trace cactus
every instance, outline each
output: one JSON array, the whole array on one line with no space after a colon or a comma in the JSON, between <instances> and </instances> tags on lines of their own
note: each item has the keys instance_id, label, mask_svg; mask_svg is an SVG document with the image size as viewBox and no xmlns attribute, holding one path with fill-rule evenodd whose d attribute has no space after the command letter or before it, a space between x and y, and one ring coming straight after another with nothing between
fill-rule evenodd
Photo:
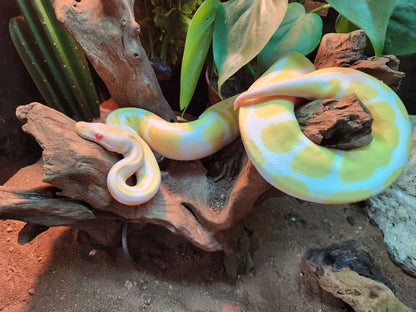
<instances>
[{"instance_id":1,"label":"cactus","mask_svg":"<svg viewBox=\"0 0 416 312\"><path fill-rule=\"evenodd\" d=\"M23 15L11 19L9 25L10 35L18 53L44 99L46 104L76 119L89 120L99 116L99 102L85 56L77 43L62 27L57 20L49 0L16 0Z\"/></svg>"}]
</instances>

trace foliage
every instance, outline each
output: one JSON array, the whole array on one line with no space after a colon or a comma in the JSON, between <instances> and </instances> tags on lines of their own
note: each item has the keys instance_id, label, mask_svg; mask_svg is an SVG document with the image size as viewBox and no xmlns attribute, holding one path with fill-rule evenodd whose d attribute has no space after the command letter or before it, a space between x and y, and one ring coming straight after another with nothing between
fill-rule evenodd
<instances>
[{"instance_id":1,"label":"foliage","mask_svg":"<svg viewBox=\"0 0 416 312\"><path fill-rule=\"evenodd\" d=\"M218 0L206 0L197 11L190 25L185 46L182 65L181 80L180 107L183 111L188 106L204 63L210 46L212 46L212 53L219 77L218 82L219 91L223 83L241 68L257 57L257 76L284 53L288 51L297 51L303 53L308 53L315 49L321 36L322 28L322 22L316 14L310 14L306 17L303 7L298 3L290 3L286 0L232 0L224 3ZM302 28L302 24L315 29L307 35L306 41ZM194 57L196 49L201 49L201 53ZM278 48L282 43L286 48ZM304 41L303 45L296 43Z\"/></svg>"},{"instance_id":2,"label":"foliage","mask_svg":"<svg viewBox=\"0 0 416 312\"><path fill-rule=\"evenodd\" d=\"M401 55L413 53L416 51L416 0L397 0L397 4L390 18L387 28L386 39L384 49L384 54L390 54Z\"/></svg>"},{"instance_id":3,"label":"foliage","mask_svg":"<svg viewBox=\"0 0 416 312\"><path fill-rule=\"evenodd\" d=\"M398 0L388 21L385 36L384 46L382 52L384 54L404 55L416 52L416 0ZM344 15L340 15L336 23L336 31L342 33L346 33L360 28L346 17ZM384 1L377 4L381 6L386 4Z\"/></svg>"},{"instance_id":4,"label":"foliage","mask_svg":"<svg viewBox=\"0 0 416 312\"><path fill-rule=\"evenodd\" d=\"M306 13L303 5L296 3L289 4L285 15L282 22L265 47L259 52L257 59L257 76L258 76L265 71L281 56L289 52L295 51L307 55L313 51L319 44L322 33L322 19L316 14Z\"/></svg>"},{"instance_id":5,"label":"foliage","mask_svg":"<svg viewBox=\"0 0 416 312\"><path fill-rule=\"evenodd\" d=\"M136 0L134 8L135 17L142 29L141 34L141 40L145 50L150 58L157 57L170 64L176 64L177 60L181 57L184 48L186 35L191 20L196 10L203 0Z\"/></svg>"},{"instance_id":6,"label":"foliage","mask_svg":"<svg viewBox=\"0 0 416 312\"><path fill-rule=\"evenodd\" d=\"M358 27L365 31L374 48L377 57L384 53L404 54L416 52L416 0L387 0L383 1L361 0L327 0L328 4L307 13L302 6L303 1L283 0L231 0L224 2L217 0L205 0L195 14L190 24L183 56L181 78L180 109L185 110L189 103L205 61L210 57L209 51L211 46L215 65L218 71L218 89L220 90L223 83L241 68L250 62L256 65L256 77L266 70L273 62L285 53L291 51L296 51L306 55L315 49L319 43L322 35L322 19L314 13L320 9L331 7L341 15L336 24L338 30L351 31Z\"/></svg>"},{"instance_id":7,"label":"foliage","mask_svg":"<svg viewBox=\"0 0 416 312\"><path fill-rule=\"evenodd\" d=\"M232 0L234 1L222 2L218 7L214 26L213 47L213 52L215 63L219 73L218 82L218 89L221 90L222 84L242 67L253 59L269 41L283 19L288 4L286 0Z\"/></svg>"},{"instance_id":8,"label":"foliage","mask_svg":"<svg viewBox=\"0 0 416 312\"><path fill-rule=\"evenodd\" d=\"M347 1L339 0L326 0L336 10L350 21L365 31L371 42L374 48L376 57L380 56L383 50L388 22L396 5L396 0L377 1L357 0L351 0Z\"/></svg>"},{"instance_id":9,"label":"foliage","mask_svg":"<svg viewBox=\"0 0 416 312\"><path fill-rule=\"evenodd\" d=\"M99 116L99 102L85 56L77 43L59 24L49 0L16 0L23 15L11 19L9 23L9 29L12 40L22 60L44 99L48 105L70 116L78 119L89 120Z\"/></svg>"},{"instance_id":10,"label":"foliage","mask_svg":"<svg viewBox=\"0 0 416 312\"><path fill-rule=\"evenodd\" d=\"M196 87L198 79L201 73L212 39L214 28L215 17L219 4L219 0L205 0L205 1L196 12L190 25L185 44L182 65L180 87L180 106L181 110L186 109L191 99Z\"/></svg>"}]
</instances>

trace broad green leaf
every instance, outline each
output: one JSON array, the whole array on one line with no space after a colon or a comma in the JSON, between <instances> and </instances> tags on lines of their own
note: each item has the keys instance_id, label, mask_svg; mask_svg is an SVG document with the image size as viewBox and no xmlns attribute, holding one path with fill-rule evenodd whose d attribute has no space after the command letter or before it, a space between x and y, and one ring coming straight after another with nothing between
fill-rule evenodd
<instances>
[{"instance_id":1,"label":"broad green leaf","mask_svg":"<svg viewBox=\"0 0 416 312\"><path fill-rule=\"evenodd\" d=\"M384 53L398 55L408 54L416 52L416 0L398 0L395 8L388 24L385 44L384 49Z\"/></svg>"},{"instance_id":2,"label":"broad green leaf","mask_svg":"<svg viewBox=\"0 0 416 312\"><path fill-rule=\"evenodd\" d=\"M219 75L218 82L218 89L221 90L222 84L242 67L254 58L263 48L270 39L282 21L288 5L287 0L232 0L220 3L214 28L213 47L214 60L218 70Z\"/></svg>"},{"instance_id":3,"label":"broad green leaf","mask_svg":"<svg viewBox=\"0 0 416 312\"><path fill-rule=\"evenodd\" d=\"M387 25L390 18L396 5L396 0L385 0L381 1L373 0L327 0L327 2L333 6L333 8L343 15L350 21L365 31L373 46L377 57L382 54L385 40Z\"/></svg>"},{"instance_id":4,"label":"broad green leaf","mask_svg":"<svg viewBox=\"0 0 416 312\"><path fill-rule=\"evenodd\" d=\"M214 29L214 22L216 17L219 4L219 0L206 0L198 9L193 17L189 27L185 43L184 51L181 70L180 89L180 109L185 110L189 104L196 87L200 75L211 43Z\"/></svg>"},{"instance_id":5,"label":"broad green leaf","mask_svg":"<svg viewBox=\"0 0 416 312\"><path fill-rule=\"evenodd\" d=\"M360 29L359 27L352 23L344 16L340 14L337 18L336 20L335 27L335 31L338 33L347 33Z\"/></svg>"},{"instance_id":6,"label":"broad green leaf","mask_svg":"<svg viewBox=\"0 0 416 312\"><path fill-rule=\"evenodd\" d=\"M283 55L289 52L298 52L304 55L309 54L318 46L322 36L322 20L316 13L310 13L306 14L303 5L296 3L290 3L283 20L279 27L270 40L258 56L257 61L257 76L268 68L279 58Z\"/></svg>"}]
</instances>

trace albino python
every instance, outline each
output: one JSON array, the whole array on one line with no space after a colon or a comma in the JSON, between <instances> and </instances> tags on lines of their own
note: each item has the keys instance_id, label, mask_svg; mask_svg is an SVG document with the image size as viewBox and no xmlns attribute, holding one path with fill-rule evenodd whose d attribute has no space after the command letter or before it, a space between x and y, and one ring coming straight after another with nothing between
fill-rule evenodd
<instances>
[{"instance_id":1,"label":"albino python","mask_svg":"<svg viewBox=\"0 0 416 312\"><path fill-rule=\"evenodd\" d=\"M123 108L113 111L108 117L105 124L78 122L75 129L81 136L94 141L113 151L123 154L124 158L111 168L107 180L109 191L116 200L129 205L141 204L151 199L159 189L160 173L151 150L170 159L183 160L199 159L214 153L237 138L240 133L247 154L263 178L280 190L295 197L315 202L330 203L344 203L360 201L376 194L386 188L397 179L407 163L411 147L411 129L407 112L398 96L382 82L364 73L346 68L329 68L316 70L307 58L297 53L290 53L279 60L245 92L236 97L220 102L209 108L195 121L184 123L169 123L149 111L137 108ZM295 97L310 98L342 98L354 92L370 111L374 119L372 130L373 140L369 145L349 151L343 151L316 145L303 135L294 114ZM130 186L124 181L136 171L137 185Z\"/></svg>"}]
</instances>

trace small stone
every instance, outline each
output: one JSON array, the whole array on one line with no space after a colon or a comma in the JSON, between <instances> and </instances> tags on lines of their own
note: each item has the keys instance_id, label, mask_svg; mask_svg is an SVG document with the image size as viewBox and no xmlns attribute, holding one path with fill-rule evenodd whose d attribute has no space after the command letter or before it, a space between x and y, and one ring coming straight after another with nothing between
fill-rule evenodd
<instances>
[{"instance_id":1,"label":"small stone","mask_svg":"<svg viewBox=\"0 0 416 312\"><path fill-rule=\"evenodd\" d=\"M10 227L9 226L6 230L8 234L9 233L13 231L14 230Z\"/></svg>"},{"instance_id":2,"label":"small stone","mask_svg":"<svg viewBox=\"0 0 416 312\"><path fill-rule=\"evenodd\" d=\"M35 294L35 290L33 287L28 289L28 294L32 296Z\"/></svg>"},{"instance_id":3,"label":"small stone","mask_svg":"<svg viewBox=\"0 0 416 312\"><path fill-rule=\"evenodd\" d=\"M95 249L91 249L88 254L89 257L94 257L97 253L98 251Z\"/></svg>"},{"instance_id":4,"label":"small stone","mask_svg":"<svg viewBox=\"0 0 416 312\"><path fill-rule=\"evenodd\" d=\"M124 286L125 287L129 290L133 287L133 282L129 280L126 280Z\"/></svg>"}]
</instances>

